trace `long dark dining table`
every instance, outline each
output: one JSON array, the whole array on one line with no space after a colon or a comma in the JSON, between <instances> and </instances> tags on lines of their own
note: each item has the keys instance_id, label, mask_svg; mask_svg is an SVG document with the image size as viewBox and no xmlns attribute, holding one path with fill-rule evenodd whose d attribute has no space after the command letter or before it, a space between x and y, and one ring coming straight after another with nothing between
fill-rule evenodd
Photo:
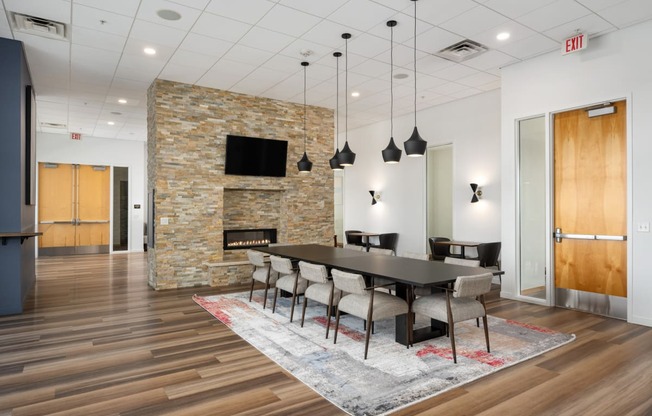
<instances>
[{"instance_id":1,"label":"long dark dining table","mask_svg":"<svg viewBox=\"0 0 652 416\"><path fill-rule=\"evenodd\" d=\"M503 271L474 267L455 265L437 261L430 261L394 256L390 256L314 244L265 247L255 248L255 250L274 255L323 265L341 270L373 277L389 279L397 283L396 287L397 295L407 300L411 286L422 287L430 287L441 286L455 281L458 276L480 274L490 272L496 275L503 274ZM430 328L419 329L414 331L413 338L416 342L442 335L445 331L444 324L438 321L432 320ZM406 332L407 316L396 316L395 340L407 346Z\"/></svg>"}]
</instances>

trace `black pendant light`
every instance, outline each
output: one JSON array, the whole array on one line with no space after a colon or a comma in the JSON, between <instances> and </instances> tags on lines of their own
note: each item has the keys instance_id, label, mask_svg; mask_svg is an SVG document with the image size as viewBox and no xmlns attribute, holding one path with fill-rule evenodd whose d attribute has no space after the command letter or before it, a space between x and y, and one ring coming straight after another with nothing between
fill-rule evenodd
<instances>
[{"instance_id":1,"label":"black pendant light","mask_svg":"<svg viewBox=\"0 0 652 416\"><path fill-rule=\"evenodd\" d=\"M333 157L329 161L330 166L332 170L343 170L343 166L340 165L339 158L339 99L339 58L343 54L340 52L334 52L333 55L336 59L336 151Z\"/></svg>"},{"instance_id":2,"label":"black pendant light","mask_svg":"<svg viewBox=\"0 0 652 416\"><path fill-rule=\"evenodd\" d=\"M390 140L388 145L382 152L382 156L385 163L390 164L395 164L399 162L401 158L402 152L395 144L393 137L393 29L398 23L394 20L389 20L386 25L391 29L390 46L390 120Z\"/></svg>"},{"instance_id":3,"label":"black pendant light","mask_svg":"<svg viewBox=\"0 0 652 416\"><path fill-rule=\"evenodd\" d=\"M304 151L303 156L297 164L299 172L303 173L307 173L311 171L313 163L309 160L306 151L306 121L307 117L306 96L306 67L310 64L304 61L300 63L303 67L304 77L304 92L303 96L304 118L303 134L304 138Z\"/></svg>"},{"instance_id":4,"label":"black pendant light","mask_svg":"<svg viewBox=\"0 0 652 416\"><path fill-rule=\"evenodd\" d=\"M428 142L421 138L417 129L416 116L417 90L416 78L417 74L416 67L416 51L417 29L416 27L417 23L416 0L410 0L413 1L415 6L414 15L414 46L413 50L414 56L414 113L415 125L412 134L408 140L404 142L404 146L407 156L412 157L417 157L422 156L425 154Z\"/></svg>"},{"instance_id":5,"label":"black pendant light","mask_svg":"<svg viewBox=\"0 0 652 416\"><path fill-rule=\"evenodd\" d=\"M342 150L339 154L338 159L341 166L352 166L355 160L356 154L352 152L348 144L348 41L351 37L351 34L347 33L342 34L342 38L345 39L345 93L346 91L345 100L345 144Z\"/></svg>"}]
</instances>

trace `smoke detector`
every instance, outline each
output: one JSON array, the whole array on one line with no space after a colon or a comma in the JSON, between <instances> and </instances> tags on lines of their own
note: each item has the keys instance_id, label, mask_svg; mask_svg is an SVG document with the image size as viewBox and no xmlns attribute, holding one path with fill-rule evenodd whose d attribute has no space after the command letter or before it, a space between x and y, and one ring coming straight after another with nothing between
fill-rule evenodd
<instances>
[{"instance_id":1,"label":"smoke detector","mask_svg":"<svg viewBox=\"0 0 652 416\"><path fill-rule=\"evenodd\" d=\"M489 48L477 42L467 39L464 40L459 42L441 50L434 55L457 63L465 61L469 59L474 58L487 51Z\"/></svg>"},{"instance_id":2,"label":"smoke detector","mask_svg":"<svg viewBox=\"0 0 652 416\"><path fill-rule=\"evenodd\" d=\"M19 32L45 37L60 40L67 40L68 32L66 25L64 23L23 14L12 12L11 14L11 18L13 22L14 29Z\"/></svg>"}]
</instances>

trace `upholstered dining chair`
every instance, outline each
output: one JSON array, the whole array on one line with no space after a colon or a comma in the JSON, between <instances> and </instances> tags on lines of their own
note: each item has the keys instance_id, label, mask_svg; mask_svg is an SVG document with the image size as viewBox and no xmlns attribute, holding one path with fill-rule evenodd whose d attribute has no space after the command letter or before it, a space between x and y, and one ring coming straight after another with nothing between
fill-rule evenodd
<instances>
[{"instance_id":1,"label":"upholstered dining chair","mask_svg":"<svg viewBox=\"0 0 652 416\"><path fill-rule=\"evenodd\" d=\"M392 256L395 254L393 250L389 249L374 247L369 247L369 253L384 255ZM373 278L373 284L383 286L388 288L391 295L391 290L389 287L394 286L395 282L391 280L382 278Z\"/></svg>"},{"instance_id":2,"label":"upholstered dining chair","mask_svg":"<svg viewBox=\"0 0 652 416\"><path fill-rule=\"evenodd\" d=\"M450 338L454 362L457 363L454 331L455 323L482 317L487 349L490 353L490 346L485 302L483 296L491 290L492 273L487 273L478 275L462 276L457 277L453 289L443 288L446 292L419 297L412 304L412 309L414 313L423 315L448 324L448 334Z\"/></svg>"},{"instance_id":3,"label":"upholstered dining chair","mask_svg":"<svg viewBox=\"0 0 652 416\"><path fill-rule=\"evenodd\" d=\"M434 243L441 241L450 241L450 239L446 237L430 237L428 240L432 255L432 259L436 261L443 261L446 256L451 256L450 246L446 245L438 245Z\"/></svg>"},{"instance_id":4,"label":"upholstered dining chair","mask_svg":"<svg viewBox=\"0 0 652 416\"><path fill-rule=\"evenodd\" d=\"M396 250L396 247L398 239L398 233L383 233L378 236L379 242L377 245L370 245L370 247L383 248L392 250L395 254Z\"/></svg>"},{"instance_id":5,"label":"upholstered dining chair","mask_svg":"<svg viewBox=\"0 0 652 416\"><path fill-rule=\"evenodd\" d=\"M364 360L367 356L372 324L375 320L381 320L401 315L406 314L408 322L407 329L408 349L411 341L412 326L408 303L399 297L375 290L379 286L372 286L366 287L364 276L333 269L331 271L335 287L346 294L340 298L337 310L335 327L334 344L336 344L341 311L360 318L366 320L366 327Z\"/></svg>"},{"instance_id":6,"label":"upholstered dining chair","mask_svg":"<svg viewBox=\"0 0 652 416\"><path fill-rule=\"evenodd\" d=\"M390 256L395 254L393 250L391 249L380 248L374 247L370 247L369 250L370 253L385 255L390 255Z\"/></svg>"},{"instance_id":7,"label":"upholstered dining chair","mask_svg":"<svg viewBox=\"0 0 652 416\"><path fill-rule=\"evenodd\" d=\"M351 244L363 246L363 240L362 236L349 235L351 234L349 233L356 233L363 232L360 230L346 230L345 233L346 244Z\"/></svg>"},{"instance_id":8,"label":"upholstered dining chair","mask_svg":"<svg viewBox=\"0 0 652 416\"><path fill-rule=\"evenodd\" d=\"M407 251L409 252L403 252L402 257L415 259L424 260L429 260L429 255L426 253L421 253L411 252Z\"/></svg>"},{"instance_id":9,"label":"upholstered dining chair","mask_svg":"<svg viewBox=\"0 0 652 416\"><path fill-rule=\"evenodd\" d=\"M459 265L471 267L479 267L480 265L480 261L476 259L471 259L452 257L445 257L444 259L444 263Z\"/></svg>"},{"instance_id":10,"label":"upholstered dining chair","mask_svg":"<svg viewBox=\"0 0 652 416\"><path fill-rule=\"evenodd\" d=\"M269 288L275 284L278 277L278 273L272 273L269 261L265 261L265 255L261 252L253 250L247 250L247 256L249 261L254 267L252 274L252 279L249 300L251 303L254 286L256 281L263 283L265 285L263 303L263 310L266 306L267 296Z\"/></svg>"},{"instance_id":11,"label":"upholstered dining chair","mask_svg":"<svg viewBox=\"0 0 652 416\"><path fill-rule=\"evenodd\" d=\"M360 245L349 244L345 244L342 248L356 251L366 251L365 247Z\"/></svg>"},{"instance_id":12,"label":"upholstered dining chair","mask_svg":"<svg viewBox=\"0 0 652 416\"><path fill-rule=\"evenodd\" d=\"M270 257L272 270L279 273L279 277L276 282L274 296L272 313L275 313L275 308L279 289L284 290L292 294L292 298L290 316L290 322L293 322L293 315L297 296L305 292L307 285L307 281L300 277L300 273L299 269L294 267L290 259L272 255Z\"/></svg>"},{"instance_id":13,"label":"upholstered dining chair","mask_svg":"<svg viewBox=\"0 0 652 416\"><path fill-rule=\"evenodd\" d=\"M329 274L327 268L323 265L312 264L300 260L299 265L301 277L308 281L308 286L305 291L303 305L301 321L301 327L303 327L305 318L305 314L308 298L322 304L327 305L327 313L326 338L328 338L331 320L332 310L333 306L337 306L341 296L341 291L335 287L331 279L329 279Z\"/></svg>"}]
</instances>

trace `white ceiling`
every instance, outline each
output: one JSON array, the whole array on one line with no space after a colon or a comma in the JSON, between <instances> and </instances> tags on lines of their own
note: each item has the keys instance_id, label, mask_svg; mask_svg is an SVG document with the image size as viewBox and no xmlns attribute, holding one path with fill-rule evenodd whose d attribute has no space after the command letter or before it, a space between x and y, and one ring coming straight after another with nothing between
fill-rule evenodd
<instances>
[{"instance_id":1,"label":"white ceiling","mask_svg":"<svg viewBox=\"0 0 652 416\"><path fill-rule=\"evenodd\" d=\"M412 113L414 102L413 56L414 2L407 0L0 0L0 36L24 42L36 92L39 132L75 132L100 137L146 141L146 90L155 78L159 78L294 102L303 103L303 59L312 63L307 69L307 104L332 108L336 106L336 60L331 53L344 50L343 32L352 33L348 48L348 90L361 92L359 98L348 97L348 128L354 128L389 118L390 93L389 30L385 21L392 19L399 21L394 30L394 72L408 74L407 78L394 80L394 116ZM560 48L561 41L579 30L594 37L652 19L652 0L422 0L417 2L417 106L419 110L500 87L500 68ZM70 32L67 41L20 33L11 24L11 11L66 23ZM432 54L467 37L491 48L488 52L459 64L436 57ZM340 63L340 123L344 126L344 56ZM174 10L183 16L177 21L163 20L156 13L162 9ZM506 30L512 35L507 41L498 41L495 35ZM66 129L43 128L43 123L64 124ZM156 48L156 56L144 55L144 47ZM300 53L305 49L313 52L307 59ZM120 98L127 99L127 104L117 103Z\"/></svg>"}]
</instances>

